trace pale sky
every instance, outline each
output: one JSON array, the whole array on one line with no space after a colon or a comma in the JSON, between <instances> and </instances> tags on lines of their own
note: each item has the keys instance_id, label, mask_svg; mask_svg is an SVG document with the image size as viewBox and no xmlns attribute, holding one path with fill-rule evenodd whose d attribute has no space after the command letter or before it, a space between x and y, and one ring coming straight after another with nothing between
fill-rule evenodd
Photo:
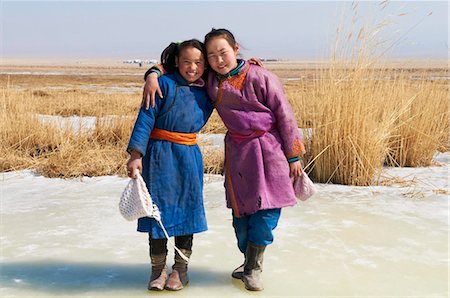
<instances>
[{"instance_id":1,"label":"pale sky","mask_svg":"<svg viewBox=\"0 0 450 298\"><path fill-rule=\"evenodd\" d=\"M2 57L27 58L93 58L144 59L159 58L161 51L172 41L196 38L203 41L204 36L212 27L219 28L223 27L232 31L243 48L243 57L255 56L269 58L322 60L328 56L336 29L352 19L351 2L337 1L170 1L30 1L10 1L0 0L0 48ZM375 19L379 22L386 21L390 23L379 35L386 41L385 45L396 44L387 54L393 58L414 58L447 59L449 51L448 1L391 1L386 8L382 9L381 1L359 1L357 24L361 24L362 20ZM344 21L341 20L342 11L347 11Z\"/></svg>"}]
</instances>

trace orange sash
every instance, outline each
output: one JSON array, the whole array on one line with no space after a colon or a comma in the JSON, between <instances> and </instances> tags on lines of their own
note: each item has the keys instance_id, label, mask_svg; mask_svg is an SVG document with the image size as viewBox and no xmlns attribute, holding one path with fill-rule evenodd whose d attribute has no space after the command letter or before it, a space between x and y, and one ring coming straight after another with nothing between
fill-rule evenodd
<instances>
[{"instance_id":1,"label":"orange sash","mask_svg":"<svg viewBox=\"0 0 450 298\"><path fill-rule=\"evenodd\" d=\"M179 144L188 145L193 145L197 144L196 139L196 134L194 133L186 133L174 132L156 128L154 128L151 133L150 138L153 139L164 140Z\"/></svg>"}]
</instances>

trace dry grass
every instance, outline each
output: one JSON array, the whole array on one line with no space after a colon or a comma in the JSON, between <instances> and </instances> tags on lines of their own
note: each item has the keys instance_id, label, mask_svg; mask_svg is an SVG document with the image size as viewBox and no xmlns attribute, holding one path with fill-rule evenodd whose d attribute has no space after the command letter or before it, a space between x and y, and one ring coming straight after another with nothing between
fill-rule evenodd
<instances>
[{"instance_id":1,"label":"dry grass","mask_svg":"<svg viewBox=\"0 0 450 298\"><path fill-rule=\"evenodd\" d=\"M370 78L370 72L355 71L350 73L336 69L332 69L317 82L312 97L312 102L321 103L312 107L313 112L312 117L313 136L309 150L310 159L314 159L313 168L313 175L317 181L356 185L369 185L373 183L373 178L380 173L383 162L387 149L387 143L391 127L388 116L381 113L387 97L387 90L380 89L376 82L362 78Z\"/></svg>"},{"instance_id":2,"label":"dry grass","mask_svg":"<svg viewBox=\"0 0 450 298\"><path fill-rule=\"evenodd\" d=\"M204 133L208 133L212 134L219 133L226 133L227 130L219 116L216 110L214 110L210 118L207 123L203 128L201 132Z\"/></svg>"},{"instance_id":3,"label":"dry grass","mask_svg":"<svg viewBox=\"0 0 450 298\"><path fill-rule=\"evenodd\" d=\"M427 166L431 165L433 156L437 150L444 151L448 149L449 143L450 119L449 109L448 86L444 86L436 82L422 80L411 86L406 90L402 90L404 96L398 99L398 103L396 106L398 117L395 122L395 124L390 141L390 150L387 159L388 164L392 166Z\"/></svg>"},{"instance_id":4,"label":"dry grass","mask_svg":"<svg viewBox=\"0 0 450 298\"><path fill-rule=\"evenodd\" d=\"M385 162L392 166L422 166L429 165L436 150L448 148L449 134L448 87L440 82L428 81L425 76L420 80L411 81L409 75L397 76L390 69L351 68L334 65L328 69L318 70L321 74L311 87L310 82L298 83L298 86L287 86L286 93L293 107L300 126L313 128L313 138L306 141L307 150L306 161L313 176L316 181L356 185L372 185L380 173ZM380 80L385 77L394 77L389 80Z\"/></svg>"},{"instance_id":5,"label":"dry grass","mask_svg":"<svg viewBox=\"0 0 450 298\"><path fill-rule=\"evenodd\" d=\"M110 115L133 115L138 112L140 94L120 94L96 93L73 89L64 91L51 91L33 90L31 94L36 113L40 114L66 116L91 116L100 117Z\"/></svg>"},{"instance_id":6,"label":"dry grass","mask_svg":"<svg viewBox=\"0 0 450 298\"><path fill-rule=\"evenodd\" d=\"M9 84L1 88L1 120L0 171L9 171L30 168L47 177L55 177L70 178L84 176L115 175L126 176L125 166L128 156L125 149L134 124L140 103L140 94L103 94L78 90L54 91L32 90L17 90ZM83 127L59 127L53 123L45 123L37 118L37 114L60 116L93 116L97 118L90 130ZM205 173L220 174L223 170L223 152L208 150L207 146L203 146ZM203 131L214 132L224 132L224 127L216 113Z\"/></svg>"},{"instance_id":7,"label":"dry grass","mask_svg":"<svg viewBox=\"0 0 450 298\"><path fill-rule=\"evenodd\" d=\"M395 156L428 163L436 149L448 147L448 85L428 80L426 74L413 72L420 80L410 81L411 71L388 68L352 68L332 65L327 69L313 70L299 81L285 83L286 92L301 127L310 127L313 131L313 138L306 140L308 151L306 161L315 181L360 185L373 184L385 160L395 165L403 164ZM48 177L70 177L124 174L127 155L124 151L140 104L140 92L130 94L116 93L106 94L77 89L57 90L39 88L31 83L33 79L27 80L31 84L25 88L14 86L15 77L9 80L3 75L4 84L1 90L1 145L0 170L5 171L31 168ZM94 116L98 118L90 132L81 133L78 127L59 128L39 121L35 114L67 116ZM211 150L201 144L206 173L221 173L223 165L223 152ZM226 129L215 111L201 133L224 133ZM50 75L52 84L66 85L71 77L56 79ZM379 77L389 77L389 80L380 80ZM111 85L118 84L113 78Z\"/></svg>"},{"instance_id":8,"label":"dry grass","mask_svg":"<svg viewBox=\"0 0 450 298\"><path fill-rule=\"evenodd\" d=\"M71 177L125 174L124 165L127 157L123 149L129 137L134 120L130 117L118 117L110 119L105 124L102 120L97 121L93 132L77 133L78 128L68 127L61 129L49 124L42 123L35 115L44 111L52 115L60 115L66 104L75 104L77 96L73 94L58 97L60 104L55 101L50 104L45 104L34 96L32 92L18 92L8 88L2 88L1 105L2 120L1 124L1 141L0 150L2 154L0 160L0 169L4 171L17 170L27 168L31 168L48 177ZM84 112L79 114L101 115L105 113L101 105L86 105L94 108L88 112ZM108 98L98 97L94 92L90 98L84 98L82 102L100 102L105 101L114 102ZM119 108L115 111L107 110L119 114L124 110ZM80 102L76 103L82 110L86 109ZM134 105L138 108L139 102L135 101Z\"/></svg>"},{"instance_id":9,"label":"dry grass","mask_svg":"<svg viewBox=\"0 0 450 298\"><path fill-rule=\"evenodd\" d=\"M222 175L224 171L223 169L224 163L224 151L222 150L214 150L208 149L204 147L200 147L202 148L203 161L204 165L204 172L208 174L220 174Z\"/></svg>"},{"instance_id":10,"label":"dry grass","mask_svg":"<svg viewBox=\"0 0 450 298\"><path fill-rule=\"evenodd\" d=\"M417 182L415 177L414 177L411 179L407 179L396 176L392 177L382 177L382 179L380 183L380 185L385 186L392 186L407 187L411 187L415 186Z\"/></svg>"},{"instance_id":11,"label":"dry grass","mask_svg":"<svg viewBox=\"0 0 450 298\"><path fill-rule=\"evenodd\" d=\"M448 190L444 189L434 189L433 192L437 194L449 195L450 193Z\"/></svg>"}]
</instances>

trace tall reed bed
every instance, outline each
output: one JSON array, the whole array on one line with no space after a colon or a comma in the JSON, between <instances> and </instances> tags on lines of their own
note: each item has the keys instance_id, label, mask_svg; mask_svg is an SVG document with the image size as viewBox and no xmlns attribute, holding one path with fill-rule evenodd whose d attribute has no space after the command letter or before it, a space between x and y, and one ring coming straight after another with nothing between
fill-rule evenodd
<instances>
[{"instance_id":1,"label":"tall reed bed","mask_svg":"<svg viewBox=\"0 0 450 298\"><path fill-rule=\"evenodd\" d=\"M428 81L424 79L410 84L408 89L402 91L404 96L398 99L398 104L394 107L397 117L395 121L389 144L389 152L387 158L388 165L395 166L408 166L412 167L423 166L429 166L432 162L432 158L436 151L446 151L449 149L450 125L449 100L448 86L436 81Z\"/></svg>"},{"instance_id":2,"label":"tall reed bed","mask_svg":"<svg viewBox=\"0 0 450 298\"><path fill-rule=\"evenodd\" d=\"M305 111L310 110L304 117L312 129L312 138L306 142L308 154L307 160L314 177L317 181L356 185L369 185L373 183L373 179L380 173L387 151L389 138L393 122L390 114L384 112L387 103L385 99L393 94L388 93L391 88L385 83L382 89L376 80L368 79L371 75L371 70L325 69L319 79L315 82L312 92L306 95L308 100L303 99ZM295 98L290 100L296 102Z\"/></svg>"},{"instance_id":3,"label":"tall reed bed","mask_svg":"<svg viewBox=\"0 0 450 298\"><path fill-rule=\"evenodd\" d=\"M355 185L370 185L375 184L384 164L405 166L429 165L433 155L438 148L448 147L449 133L448 86L428 81L425 76L418 81L411 81L407 74L401 74L383 66L382 57L395 43L387 44L377 38L377 34L389 25L389 21L383 20L374 25L365 20L362 25L358 25L359 14L358 3L352 2L353 15L349 18L351 22L338 28L334 46L330 55L330 62L327 68L317 69L317 76L309 93L288 88L288 94L302 125L312 127L312 137L306 141L307 149L306 164L316 181ZM388 5L388 1L382 1L382 10Z\"/></svg>"}]
</instances>

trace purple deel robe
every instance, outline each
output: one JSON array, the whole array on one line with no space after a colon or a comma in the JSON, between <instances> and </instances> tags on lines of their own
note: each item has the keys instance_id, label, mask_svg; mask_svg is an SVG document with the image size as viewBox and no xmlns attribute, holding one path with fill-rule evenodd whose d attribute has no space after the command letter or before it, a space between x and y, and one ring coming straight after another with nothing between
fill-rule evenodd
<instances>
[{"instance_id":1,"label":"purple deel robe","mask_svg":"<svg viewBox=\"0 0 450 298\"><path fill-rule=\"evenodd\" d=\"M216 74L211 71L208 78L207 88L208 94L215 103L216 108L228 131L225 137L225 182L227 207L232 208L236 217L244 216L253 214L260 210L278 208L295 205L296 200L290 176L289 164L287 159L298 156L304 153L304 147L292 109L285 96L282 84L276 76L263 68L246 62L237 75L227 78L219 79Z\"/></svg>"}]
</instances>

